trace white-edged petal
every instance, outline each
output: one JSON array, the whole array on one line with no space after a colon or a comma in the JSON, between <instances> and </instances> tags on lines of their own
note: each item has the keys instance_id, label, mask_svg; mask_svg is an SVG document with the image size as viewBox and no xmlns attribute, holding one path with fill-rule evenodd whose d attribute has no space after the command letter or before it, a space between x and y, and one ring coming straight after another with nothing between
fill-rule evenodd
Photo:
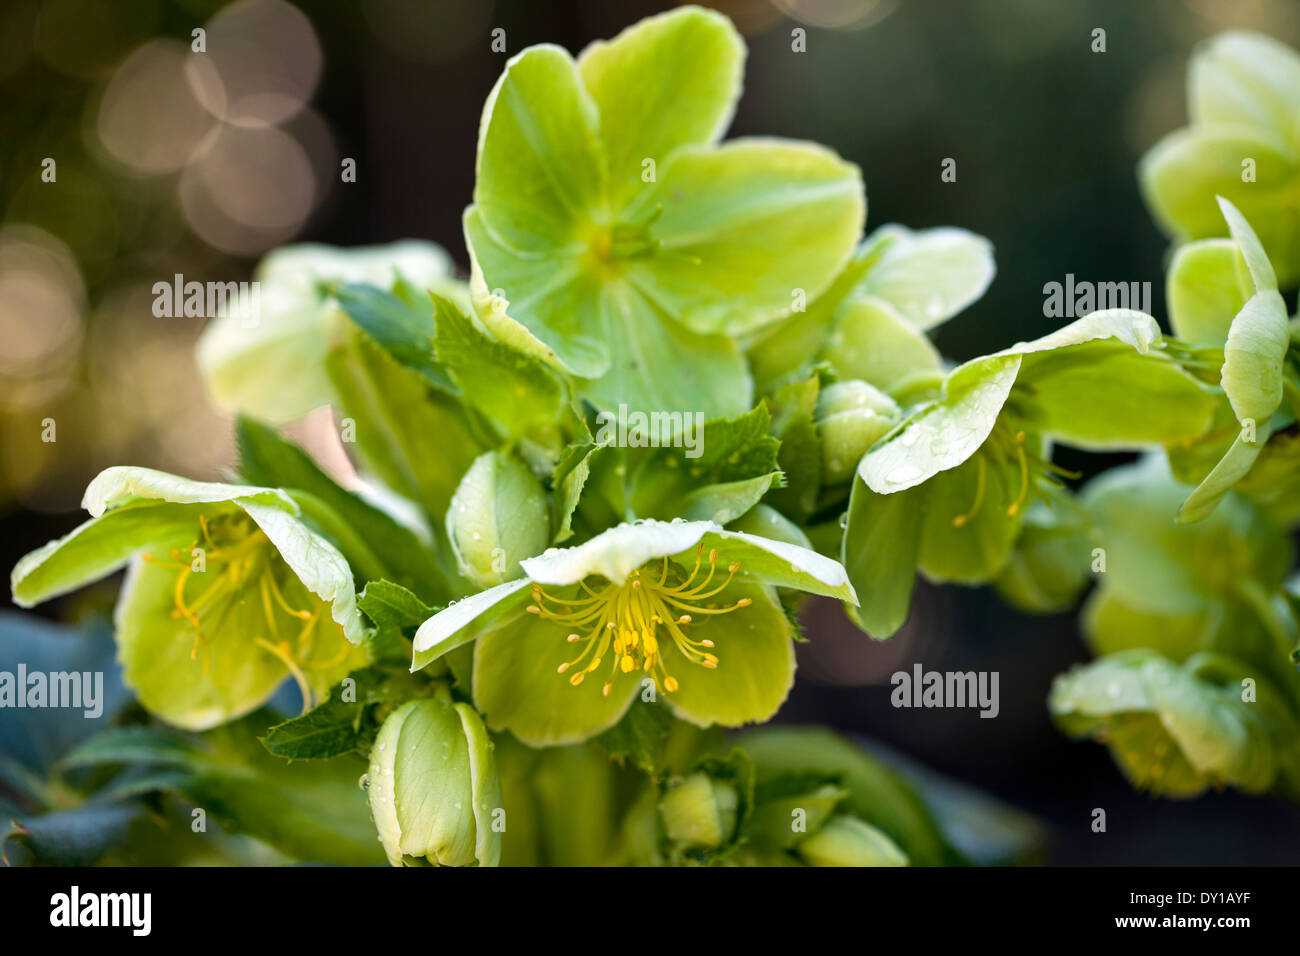
<instances>
[{"instance_id":1,"label":"white-edged petal","mask_svg":"<svg viewBox=\"0 0 1300 956\"><path fill-rule=\"evenodd\" d=\"M127 498L142 498L182 504L211 503L248 499L274 506L296 516L300 510L290 497L278 489L224 483L195 481L148 468L129 466L113 466L103 471L90 482L83 497L82 507L93 517L100 517L109 508Z\"/></svg>"}]
</instances>

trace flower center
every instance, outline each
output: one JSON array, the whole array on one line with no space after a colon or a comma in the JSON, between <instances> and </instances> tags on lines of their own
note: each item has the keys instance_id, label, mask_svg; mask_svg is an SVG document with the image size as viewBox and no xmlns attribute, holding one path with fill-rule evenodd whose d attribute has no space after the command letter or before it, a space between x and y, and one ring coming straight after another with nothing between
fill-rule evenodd
<instances>
[{"instance_id":1,"label":"flower center","mask_svg":"<svg viewBox=\"0 0 1300 956\"><path fill-rule=\"evenodd\" d=\"M715 602L704 604L727 588L739 570L740 562L732 562L724 579L717 583L717 549L710 550L706 567L701 544L690 576L675 575L666 556L657 573L648 565L637 570L622 584L607 583L600 590L581 581L585 596L568 599L553 596L534 584L533 603L527 611L572 629L566 640L583 645L579 655L556 668L561 675L575 668L568 681L576 687L612 653L613 657L603 693L608 696L615 676L639 670L650 675L667 693L678 690L678 681L666 671L663 656L663 641L667 636L686 660L713 670L719 665L710 640L694 640L688 633L697 617L724 614L751 605L749 597L721 607Z\"/></svg>"},{"instance_id":2,"label":"flower center","mask_svg":"<svg viewBox=\"0 0 1300 956\"><path fill-rule=\"evenodd\" d=\"M185 620L194 630L191 660L201 660L205 675L211 672L212 636L230 612L242 606L252 593L260 603L266 632L253 638L254 642L284 664L297 683L307 710L314 699L304 670L336 667L349 652L349 645L340 633L343 648L333 660L314 660L323 603L316 602L315 611L296 607L285 596L284 590L297 582L290 572L283 584L277 581L277 572L287 569L266 534L245 514L230 514L210 520L200 515L201 533L188 550L173 549L168 560L145 553L142 558L154 565L176 569L171 617Z\"/></svg>"}]
</instances>

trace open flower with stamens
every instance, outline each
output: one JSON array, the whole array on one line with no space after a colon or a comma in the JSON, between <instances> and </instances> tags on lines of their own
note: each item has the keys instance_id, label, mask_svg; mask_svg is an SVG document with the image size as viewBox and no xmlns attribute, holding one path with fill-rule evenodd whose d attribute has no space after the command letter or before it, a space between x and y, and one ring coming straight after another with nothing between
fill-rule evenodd
<instances>
[{"instance_id":1,"label":"open flower with stamens","mask_svg":"<svg viewBox=\"0 0 1300 956\"><path fill-rule=\"evenodd\" d=\"M167 722L189 729L206 729L244 714L263 704L288 677L296 682L306 708L367 658L361 644L367 628L357 608L351 569L336 548L301 521L297 503L277 489L192 481L145 468L113 467L103 472L88 486L83 502L92 519L20 560L11 574L14 601L26 608L99 579L130 563L115 613L116 637L126 683L135 690L144 706Z\"/></svg>"},{"instance_id":2,"label":"open flower with stamens","mask_svg":"<svg viewBox=\"0 0 1300 956\"><path fill-rule=\"evenodd\" d=\"M1215 404L1214 391L1193 377L1166 351L1156 319L1139 311L1116 309L1091 313L1051 334L960 365L945 375L933 397L917 404L861 458L850 502L841 558L855 586L872 599L852 614L875 637L888 637L906 621L916 569L932 580L976 585L990 581L1011 556L1029 501L1066 473L1050 462L1050 441L1099 450L1137 449L1200 436L1210 424Z\"/></svg>"},{"instance_id":3,"label":"open flower with stamens","mask_svg":"<svg viewBox=\"0 0 1300 956\"><path fill-rule=\"evenodd\" d=\"M794 674L793 627L773 589L784 586L856 603L856 596L841 565L802 547L725 529L711 522L646 521L614 527L577 547L553 550L521 562L525 577L493 587L453 605L426 621L415 635L414 671L453 649L475 639L473 686L474 701L492 729L508 729L528 744L547 746L584 740L617 723L636 697L665 700L677 715L696 724L734 726L771 717L786 697Z\"/></svg>"}]
</instances>

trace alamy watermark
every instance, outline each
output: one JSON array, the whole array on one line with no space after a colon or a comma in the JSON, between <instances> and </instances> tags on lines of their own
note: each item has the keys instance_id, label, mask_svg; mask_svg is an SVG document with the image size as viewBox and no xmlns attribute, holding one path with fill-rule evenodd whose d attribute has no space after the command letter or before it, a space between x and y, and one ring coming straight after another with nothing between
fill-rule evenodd
<instances>
[{"instance_id":1,"label":"alamy watermark","mask_svg":"<svg viewBox=\"0 0 1300 956\"><path fill-rule=\"evenodd\" d=\"M685 448L684 457L694 459L703 455L704 412L629 411L627 405L619 404L617 412L601 411L596 418L598 428L595 440L597 444L624 447L672 447Z\"/></svg>"},{"instance_id":2,"label":"alamy watermark","mask_svg":"<svg viewBox=\"0 0 1300 956\"><path fill-rule=\"evenodd\" d=\"M19 663L16 672L0 671L0 708L59 708L82 709L86 718L95 719L103 714L103 672L57 672L29 671L24 663Z\"/></svg>"},{"instance_id":3,"label":"alamy watermark","mask_svg":"<svg viewBox=\"0 0 1300 956\"><path fill-rule=\"evenodd\" d=\"M1043 311L1044 317L1057 318L1078 318L1093 312L1109 309L1133 309L1151 314L1151 285L1150 281L1138 282L1106 282L1076 281L1072 273L1066 275L1064 283L1053 281L1043 285L1044 302Z\"/></svg>"},{"instance_id":4,"label":"alamy watermark","mask_svg":"<svg viewBox=\"0 0 1300 956\"><path fill-rule=\"evenodd\" d=\"M980 708L980 718L995 718L1000 711L999 692L999 672L952 672L924 671L920 663L915 663L911 672L899 671L892 674L890 682L895 688L890 697L891 703L895 708Z\"/></svg>"},{"instance_id":5,"label":"alamy watermark","mask_svg":"<svg viewBox=\"0 0 1300 956\"><path fill-rule=\"evenodd\" d=\"M154 298L152 309L153 315L160 318L173 318L188 317L213 319L224 317L233 312L240 315L242 328L255 328L260 318L261 286L259 281L200 282L195 280L185 281L182 274L176 273L171 281L158 281L152 287Z\"/></svg>"}]
</instances>

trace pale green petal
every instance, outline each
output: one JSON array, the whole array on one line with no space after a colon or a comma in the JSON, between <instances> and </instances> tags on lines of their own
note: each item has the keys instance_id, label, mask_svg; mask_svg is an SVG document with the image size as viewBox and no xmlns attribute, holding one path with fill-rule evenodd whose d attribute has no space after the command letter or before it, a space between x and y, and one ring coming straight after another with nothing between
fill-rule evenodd
<instances>
[{"instance_id":1,"label":"pale green petal","mask_svg":"<svg viewBox=\"0 0 1300 956\"><path fill-rule=\"evenodd\" d=\"M1283 366L1290 344L1289 326L1284 301L1276 290L1258 292L1249 300L1233 320L1225 347L1221 383L1239 421L1252 423L1261 431L1281 404L1283 392Z\"/></svg>"},{"instance_id":2,"label":"pale green petal","mask_svg":"<svg viewBox=\"0 0 1300 956\"><path fill-rule=\"evenodd\" d=\"M260 527L302 584L330 607L332 616L352 644L361 644L369 629L357 606L352 572L343 556L329 541L313 532L299 520L279 509L252 501L239 501L240 506Z\"/></svg>"},{"instance_id":3,"label":"pale green petal","mask_svg":"<svg viewBox=\"0 0 1300 956\"><path fill-rule=\"evenodd\" d=\"M851 494L840 557L858 596L861 605L849 614L870 636L881 639L892 636L907 620L916 573L926 492L924 488L914 488L895 494L878 494L861 481L855 481Z\"/></svg>"},{"instance_id":4,"label":"pale green petal","mask_svg":"<svg viewBox=\"0 0 1300 956\"><path fill-rule=\"evenodd\" d=\"M724 335L700 335L672 320L628 282L606 282L596 300L602 338L609 348L609 368L600 378L579 383L581 394L601 409L611 410L625 404L632 411L678 410L703 413L708 418L736 416L752 408L752 384L743 356L735 343Z\"/></svg>"},{"instance_id":5,"label":"pale green petal","mask_svg":"<svg viewBox=\"0 0 1300 956\"><path fill-rule=\"evenodd\" d=\"M983 295L995 274L992 246L987 239L963 229L946 227L914 231L893 223L879 229L866 240L883 239L888 241L881 258L870 270L859 288L862 293L888 301L918 330L929 329L956 315Z\"/></svg>"},{"instance_id":6,"label":"pale green petal","mask_svg":"<svg viewBox=\"0 0 1300 956\"><path fill-rule=\"evenodd\" d=\"M823 356L841 378L858 378L886 391L918 373L943 371L942 359L928 337L895 308L883 299L854 297L845 302L837 312Z\"/></svg>"},{"instance_id":7,"label":"pale green petal","mask_svg":"<svg viewBox=\"0 0 1300 956\"><path fill-rule=\"evenodd\" d=\"M626 216L638 219L662 204L662 215L651 225L651 235L661 243L652 256L627 262L627 278L669 315L701 333L722 332L740 335L788 314L800 289L809 301L826 289L851 257L866 214L860 170L821 146L777 139L739 139L715 149L686 148L660 173L658 190L639 199Z\"/></svg>"},{"instance_id":8,"label":"pale green petal","mask_svg":"<svg viewBox=\"0 0 1300 956\"><path fill-rule=\"evenodd\" d=\"M145 708L169 723L186 729L203 730L231 720L258 708L288 676L284 663L254 642L266 626L260 601L233 602L212 645L210 659L190 657L195 644L193 626L173 614L176 571L138 560L130 568L115 611L115 625L119 659L124 669L124 681L136 692ZM190 541L176 541L178 546L188 545Z\"/></svg>"},{"instance_id":9,"label":"pale green petal","mask_svg":"<svg viewBox=\"0 0 1300 956\"><path fill-rule=\"evenodd\" d=\"M574 249L586 240L594 222L604 222L605 166L598 139L599 120L596 105L580 80L575 63L564 49L549 44L529 47L509 61L485 103L479 132L474 199L485 229L498 242L519 255L552 254Z\"/></svg>"},{"instance_id":10,"label":"pale green petal","mask_svg":"<svg viewBox=\"0 0 1300 956\"><path fill-rule=\"evenodd\" d=\"M1241 252L1254 285L1254 292L1277 291L1277 280L1267 255L1255 232L1240 211L1228 200L1219 195L1217 202L1228 227L1231 236Z\"/></svg>"},{"instance_id":11,"label":"pale green petal","mask_svg":"<svg viewBox=\"0 0 1300 956\"><path fill-rule=\"evenodd\" d=\"M471 286L477 313L486 320L496 316L498 326L517 322L537 344L523 350L553 358L556 365L575 375L594 377L603 374L610 364L609 345L601 336L603 325L598 306L600 286L595 276L582 268L576 252L549 254L524 254L503 244L485 225L483 211L477 205L466 210L463 222L467 246L473 258L474 271ZM511 343L516 345L521 332L516 330Z\"/></svg>"},{"instance_id":12,"label":"pale green petal","mask_svg":"<svg viewBox=\"0 0 1300 956\"><path fill-rule=\"evenodd\" d=\"M523 578L498 585L455 602L421 624L414 638L414 655L411 670L418 671L442 655L474 639L479 635L521 614L530 596L525 589L530 583L528 579Z\"/></svg>"},{"instance_id":13,"label":"pale green petal","mask_svg":"<svg viewBox=\"0 0 1300 956\"><path fill-rule=\"evenodd\" d=\"M748 585L733 585L717 597L722 606L748 596L753 604L724 615L717 615L691 630L692 639L713 641L719 667L713 670L685 660L669 639L661 640L666 672L678 681L678 689L662 696L677 716L700 726L719 725L730 727L769 720L777 711L794 683L795 663L791 623L770 589Z\"/></svg>"},{"instance_id":14,"label":"pale green petal","mask_svg":"<svg viewBox=\"0 0 1300 956\"><path fill-rule=\"evenodd\" d=\"M1014 468L1003 474L994 456L981 451L958 467L942 472L926 483L920 547L916 563L929 579L941 582L950 581L971 585L989 582L1007 562L1021 526L1022 512L1009 513L1009 509L1020 493L1020 475ZM986 474L980 479L981 461ZM984 486L982 495L978 489L982 479Z\"/></svg>"},{"instance_id":15,"label":"pale green petal","mask_svg":"<svg viewBox=\"0 0 1300 956\"><path fill-rule=\"evenodd\" d=\"M614 583L622 583L635 570L648 563L666 557L687 569L716 549L719 570L740 561L739 577L826 595L856 601L843 568L838 563L815 552L782 541L726 530L708 521L685 522L645 521L617 526L576 547L551 550L540 556L520 562L529 578L543 585L574 585L591 575L598 575Z\"/></svg>"},{"instance_id":16,"label":"pale green petal","mask_svg":"<svg viewBox=\"0 0 1300 956\"><path fill-rule=\"evenodd\" d=\"M1246 442L1243 435L1239 434L1227 452L1183 503L1178 512L1179 520L1185 522L1199 521L1212 513L1226 494L1250 472L1265 445L1268 436L1266 424L1261 432L1257 432L1257 442Z\"/></svg>"},{"instance_id":17,"label":"pale green petal","mask_svg":"<svg viewBox=\"0 0 1300 956\"><path fill-rule=\"evenodd\" d=\"M575 646L566 640L566 628L533 615L525 615L481 635L475 645L473 677L474 701L490 729L510 731L523 742L537 748L580 742L613 726L626 711L639 688L643 674L613 671L613 658L577 686L571 685L569 675L556 672L561 664L575 657ZM602 692L606 680L613 684L608 695Z\"/></svg>"},{"instance_id":18,"label":"pale green petal","mask_svg":"<svg viewBox=\"0 0 1300 956\"><path fill-rule=\"evenodd\" d=\"M1138 170L1146 201L1163 229L1181 241L1226 235L1227 231L1214 197L1223 196L1233 201L1252 224L1284 285L1293 285L1300 272L1300 222L1297 218L1295 184L1300 176L1300 156L1293 145L1257 127L1225 124L1179 130L1164 139L1145 155ZM1254 182L1243 182L1243 161L1254 162Z\"/></svg>"},{"instance_id":19,"label":"pale green petal","mask_svg":"<svg viewBox=\"0 0 1300 956\"><path fill-rule=\"evenodd\" d=\"M1213 38L1196 51L1189 66L1188 90L1189 110L1193 122L1201 124L1245 122L1286 135L1295 136L1296 103L1300 101L1300 56L1286 45L1268 36L1244 31L1228 31Z\"/></svg>"},{"instance_id":20,"label":"pale green petal","mask_svg":"<svg viewBox=\"0 0 1300 956\"><path fill-rule=\"evenodd\" d=\"M196 354L207 388L215 402L227 412L241 412L275 424L293 421L333 399L333 390L325 366L329 345L327 327L338 306L320 288L321 283L363 282L388 290L402 280L423 291L433 289L460 300L464 294L451 276L452 262L444 250L431 242L408 240L385 245L343 249L319 244L289 245L266 255L254 275L260 291L208 325L199 341Z\"/></svg>"},{"instance_id":21,"label":"pale green petal","mask_svg":"<svg viewBox=\"0 0 1300 956\"><path fill-rule=\"evenodd\" d=\"M1016 410L1031 424L1047 434L1077 446L1098 449L1128 448L1196 438L1203 433L1214 413L1216 397L1157 347L1162 339L1154 318L1134 310L1112 309L1092 313L1039 340L1014 347L1003 354L1019 353L1025 355L1017 383Z\"/></svg>"},{"instance_id":22,"label":"pale green petal","mask_svg":"<svg viewBox=\"0 0 1300 956\"><path fill-rule=\"evenodd\" d=\"M194 538L201 509L195 505L143 503L116 508L102 517L85 522L62 538L54 540L22 557L11 571L11 589L15 603L22 607L30 607L98 580L119 569L132 557L140 552L154 550L165 553L172 547L190 544Z\"/></svg>"},{"instance_id":23,"label":"pale green petal","mask_svg":"<svg viewBox=\"0 0 1300 956\"><path fill-rule=\"evenodd\" d=\"M608 163L611 207L621 209L643 186L643 160L652 159L659 166L681 145L714 143L726 129L740 93L745 53L743 41L728 18L712 11L691 7L643 19L608 41L596 41L583 51L578 62L582 79L600 111L600 136Z\"/></svg>"},{"instance_id":24,"label":"pale green petal","mask_svg":"<svg viewBox=\"0 0 1300 956\"><path fill-rule=\"evenodd\" d=\"M919 485L941 471L957 467L973 455L989 436L1016 380L1021 364L1020 355L1007 353L973 360L953 371L945 381L941 398L914 415L864 456L858 473L871 489L880 494L896 493Z\"/></svg>"},{"instance_id":25,"label":"pale green petal","mask_svg":"<svg viewBox=\"0 0 1300 956\"><path fill-rule=\"evenodd\" d=\"M222 483L195 481L152 469L133 466L113 466L103 471L92 480L83 496L82 507L95 518L107 510L133 498L164 501L174 503L205 503L226 502L246 499L277 507L296 515L299 509L287 494L277 489Z\"/></svg>"},{"instance_id":26,"label":"pale green petal","mask_svg":"<svg viewBox=\"0 0 1300 956\"><path fill-rule=\"evenodd\" d=\"M1231 322L1245 302L1248 295L1239 278L1237 245L1232 241L1224 239L1209 239L1186 244L1177 249L1169 267L1167 279L1167 296L1170 321L1175 335L1189 344L1219 348L1226 343Z\"/></svg>"}]
</instances>

